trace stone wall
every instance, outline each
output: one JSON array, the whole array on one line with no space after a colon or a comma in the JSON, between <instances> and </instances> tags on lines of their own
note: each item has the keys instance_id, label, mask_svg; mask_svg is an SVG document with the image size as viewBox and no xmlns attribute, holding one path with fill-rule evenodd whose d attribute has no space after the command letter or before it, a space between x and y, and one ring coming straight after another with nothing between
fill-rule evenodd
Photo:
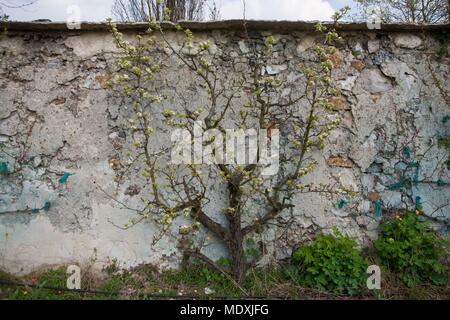
<instances>
[{"instance_id":1,"label":"stone wall","mask_svg":"<svg viewBox=\"0 0 450 320\"><path fill-rule=\"evenodd\" d=\"M103 25L89 25L81 31L68 31L61 25L50 25L14 23L9 25L9 33L0 40L0 159L0 268L17 274L26 273L41 267L76 263L81 265L92 264L99 268L115 260L123 267L152 263L161 267L174 267L180 261L174 240L164 238L154 246L150 245L156 228L150 223L141 223L128 231L117 228L129 220L131 212L120 207L99 189L112 191L115 183L114 159L120 159L129 140L122 128L128 112L112 92L103 88L116 68L117 50ZM274 243L265 262L286 257L291 247L319 232L328 232L335 227L367 246L376 237L381 215L388 215L390 209L413 208L419 204L438 229L446 233L450 214L449 172L445 164L449 151L438 147L438 138L449 134L449 71L448 48L443 48L441 32L450 30L448 25L426 29L405 25L387 27L378 31L366 31L362 25L346 25L341 31L346 43L334 58L338 67L333 78L343 91L343 96L333 100L334 110L343 120L338 129L333 132L326 147L316 158L320 165L310 180L325 183L336 182L358 194L344 204L339 199L312 194L303 195L291 200L296 206L291 213L296 218L287 231L272 227L265 236ZM312 24L255 22L247 25L253 37L274 36L275 59L267 72L293 83L300 77L300 63L311 58L311 50L315 42ZM212 41L211 54L217 54L219 64L228 59L240 60L248 51L240 22L228 24L192 24L197 36ZM170 59L164 74L174 88L185 88L187 82L195 82L194 76L181 72L176 62ZM212 257L219 258L223 252L219 244L213 243L204 250ZM133 203L139 195L128 194L122 201ZM142 26L127 25L128 32L142 30ZM179 39L167 30L168 37L175 43Z\"/></svg>"}]
</instances>

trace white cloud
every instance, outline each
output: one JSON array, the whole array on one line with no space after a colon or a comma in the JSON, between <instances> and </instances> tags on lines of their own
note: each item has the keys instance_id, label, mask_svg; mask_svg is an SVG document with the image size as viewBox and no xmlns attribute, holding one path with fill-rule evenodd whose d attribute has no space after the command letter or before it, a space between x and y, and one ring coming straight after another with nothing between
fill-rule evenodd
<instances>
[{"instance_id":1,"label":"white cloud","mask_svg":"<svg viewBox=\"0 0 450 320\"><path fill-rule=\"evenodd\" d=\"M275 20L329 20L334 12L334 11L330 3L324 0L246 0L246 19ZM242 0L223 0L220 11L222 19L239 19L243 18L243 4Z\"/></svg>"},{"instance_id":2,"label":"white cloud","mask_svg":"<svg viewBox=\"0 0 450 320\"><path fill-rule=\"evenodd\" d=\"M247 4L246 9L246 19L253 19L282 20L329 20L334 10L331 4L338 6L343 3L349 2L351 0L246 0ZM53 21L66 21L68 15L66 11L68 6L73 5L78 5L81 10L81 20L86 21L103 21L109 16L111 16L111 8L114 0L37 0L37 2L30 6L18 9L9 9L5 10L10 16L11 20L20 20L27 21L38 19L49 19ZM221 19L242 19L243 15L243 7L242 0L216 0L221 9Z\"/></svg>"},{"instance_id":3,"label":"white cloud","mask_svg":"<svg viewBox=\"0 0 450 320\"><path fill-rule=\"evenodd\" d=\"M32 5L23 8L6 10L12 20L22 20L26 21L40 19L49 19L53 21L65 21L69 15L67 12L67 8L72 5L76 5L80 7L81 19L83 21L104 21L109 16L111 16L111 8L114 0L39 0Z\"/></svg>"}]
</instances>

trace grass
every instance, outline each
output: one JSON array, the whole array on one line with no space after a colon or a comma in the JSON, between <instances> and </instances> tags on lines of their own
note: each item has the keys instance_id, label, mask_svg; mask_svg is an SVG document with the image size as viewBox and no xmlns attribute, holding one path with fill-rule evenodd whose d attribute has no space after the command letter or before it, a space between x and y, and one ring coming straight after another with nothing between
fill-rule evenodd
<instances>
[{"instance_id":1,"label":"grass","mask_svg":"<svg viewBox=\"0 0 450 320\"><path fill-rule=\"evenodd\" d=\"M67 276L65 268L43 271L23 277L15 277L0 271L0 281L16 282L30 284L35 279L37 287L30 287L0 286L0 299L43 300L137 299L155 299L154 295L185 296L220 297L235 298L244 297L243 292L238 288L225 276L217 272L212 271L200 264L194 264L182 270L159 271L152 265L143 265L128 271L120 271L115 267L106 268L103 275L99 277L86 272L82 276L82 290L96 290L104 293L100 294L51 290L44 288L47 286L65 288ZM241 288L246 291L247 296L258 297L269 297L281 299L423 299L450 299L450 286L441 287L429 285L424 285L413 288L407 288L398 280L394 274L383 273L382 289L376 292L372 291L363 292L359 295L355 296L340 295L307 288L294 284L285 267L256 269L249 273Z\"/></svg>"}]
</instances>

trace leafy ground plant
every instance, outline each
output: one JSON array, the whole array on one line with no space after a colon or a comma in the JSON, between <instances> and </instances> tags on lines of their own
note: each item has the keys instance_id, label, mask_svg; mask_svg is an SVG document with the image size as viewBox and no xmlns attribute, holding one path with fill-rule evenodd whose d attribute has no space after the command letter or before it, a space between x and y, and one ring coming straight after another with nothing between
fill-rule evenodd
<instances>
[{"instance_id":1,"label":"leafy ground plant","mask_svg":"<svg viewBox=\"0 0 450 320\"><path fill-rule=\"evenodd\" d=\"M338 231L333 234L320 236L310 245L301 247L292 254L293 262L296 266L295 270L291 272L293 279L303 285L314 288L342 293L354 294L360 291L365 283L367 278L366 274L367 264L356 248L357 243L347 236L343 236Z\"/></svg>"},{"instance_id":2,"label":"leafy ground plant","mask_svg":"<svg viewBox=\"0 0 450 320\"><path fill-rule=\"evenodd\" d=\"M380 239L374 242L375 253L380 257L382 263L391 271L398 273L398 277L409 287L428 282L442 285L447 284L449 279L448 275L449 269L447 264L449 244L446 240L441 238L433 231L429 227L425 222L421 222L420 217L420 210L415 213L407 213L402 216L398 215L393 219L387 222L381 226L382 230Z\"/></svg>"}]
</instances>

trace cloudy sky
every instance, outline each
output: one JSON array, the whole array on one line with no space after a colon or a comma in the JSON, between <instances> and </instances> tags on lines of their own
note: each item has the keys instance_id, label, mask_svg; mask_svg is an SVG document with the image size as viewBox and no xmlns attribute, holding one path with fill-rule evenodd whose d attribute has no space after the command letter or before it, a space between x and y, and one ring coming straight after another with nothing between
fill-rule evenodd
<instances>
[{"instance_id":1,"label":"cloudy sky","mask_svg":"<svg viewBox=\"0 0 450 320\"><path fill-rule=\"evenodd\" d=\"M246 0L247 4L246 10L248 19L289 20L329 20L332 13L345 5L353 5L352 0ZM104 21L107 17L111 16L111 8L114 0L37 0L35 4L21 8L4 8L4 12L8 14L11 20L28 21L39 19L49 19L53 21L65 21L69 15L67 11L69 7L75 5L80 8L82 21ZM243 7L242 0L215 0L219 7L222 19L240 19L243 15ZM0 4L22 4L30 2L32 0L0 0Z\"/></svg>"}]
</instances>

